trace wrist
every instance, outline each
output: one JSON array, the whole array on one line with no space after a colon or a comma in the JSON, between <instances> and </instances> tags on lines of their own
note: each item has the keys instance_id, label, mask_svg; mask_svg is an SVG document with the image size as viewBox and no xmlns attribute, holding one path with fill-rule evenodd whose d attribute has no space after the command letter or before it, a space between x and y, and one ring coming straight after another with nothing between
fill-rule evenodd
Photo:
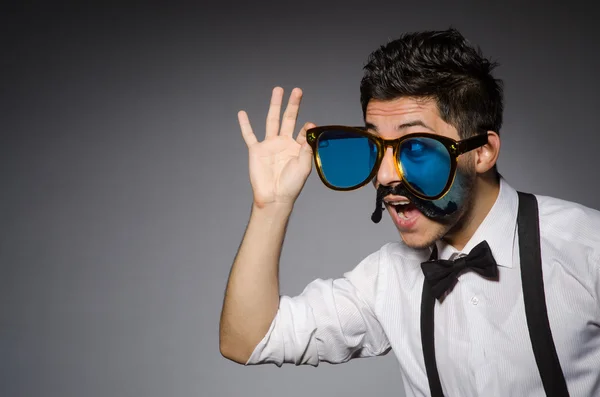
<instances>
[{"instance_id":1,"label":"wrist","mask_svg":"<svg viewBox=\"0 0 600 397\"><path fill-rule=\"evenodd\" d=\"M269 220L286 219L289 217L293 209L294 203L278 202L274 202L266 204L260 204L253 201L252 208L252 216L257 217L264 218Z\"/></svg>"}]
</instances>

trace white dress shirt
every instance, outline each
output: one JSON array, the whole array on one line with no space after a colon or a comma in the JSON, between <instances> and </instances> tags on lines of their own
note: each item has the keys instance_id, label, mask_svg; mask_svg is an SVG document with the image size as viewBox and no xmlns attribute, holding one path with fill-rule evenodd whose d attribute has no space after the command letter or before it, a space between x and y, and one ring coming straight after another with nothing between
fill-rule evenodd
<instances>
[{"instance_id":1,"label":"white dress shirt","mask_svg":"<svg viewBox=\"0 0 600 397\"><path fill-rule=\"evenodd\" d=\"M430 257L431 249L414 250L401 243L389 243L367 257L340 279L312 281L298 297L282 296L278 312L266 336L256 347L246 365L273 363L280 366L284 363L317 365L321 362L341 363L353 358L383 355L392 349L399 362L406 396L429 396L430 392L423 357L420 328L421 298L424 276L419 265ZM473 272L464 273L442 303L435 301L435 355L445 397L508 396L540 397L545 395L533 353L526 321L521 281L517 224L518 197L516 191L501 178L500 193L490 212L461 252L442 242L437 242L440 260L466 254L481 241L486 239L499 266L499 281L488 280ZM600 212L574 203L543 196L536 196L539 206L542 265L549 321L558 355L571 396L600 396Z\"/></svg>"}]
</instances>

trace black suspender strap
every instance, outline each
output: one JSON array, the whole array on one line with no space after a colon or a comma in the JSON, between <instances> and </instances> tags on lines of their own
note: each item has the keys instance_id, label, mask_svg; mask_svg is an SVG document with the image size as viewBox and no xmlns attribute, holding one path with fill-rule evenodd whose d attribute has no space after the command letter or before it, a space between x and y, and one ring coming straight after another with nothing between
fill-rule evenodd
<instances>
[{"instance_id":1,"label":"black suspender strap","mask_svg":"<svg viewBox=\"0 0 600 397\"><path fill-rule=\"evenodd\" d=\"M434 326L434 316L435 298L431 291L429 283L425 280L423 287L421 306L421 336L423 352L425 359L425 365L432 397L443 397L442 389L437 367L435 355ZM437 247L434 245L430 260L437 260Z\"/></svg>"},{"instance_id":2,"label":"black suspender strap","mask_svg":"<svg viewBox=\"0 0 600 397\"><path fill-rule=\"evenodd\" d=\"M538 212L538 207L536 197L526 193L518 192L519 196L518 235L524 303L530 337L534 354L546 395L556 397L569 395L565 379L558 359L548 319L542 272Z\"/></svg>"},{"instance_id":3,"label":"black suspender strap","mask_svg":"<svg viewBox=\"0 0 600 397\"><path fill-rule=\"evenodd\" d=\"M537 201L534 195L526 193L518 192L519 198L519 207L517 219L523 295L528 328L535 358L546 395L550 397L565 397L569 396L568 390L555 348L548 320L543 281L540 244L538 209ZM443 394L435 357L434 324L434 309L436 301L426 280L424 280L421 307L421 337L426 371L432 397L443 397ZM435 245L430 259L437 259L437 249Z\"/></svg>"}]
</instances>

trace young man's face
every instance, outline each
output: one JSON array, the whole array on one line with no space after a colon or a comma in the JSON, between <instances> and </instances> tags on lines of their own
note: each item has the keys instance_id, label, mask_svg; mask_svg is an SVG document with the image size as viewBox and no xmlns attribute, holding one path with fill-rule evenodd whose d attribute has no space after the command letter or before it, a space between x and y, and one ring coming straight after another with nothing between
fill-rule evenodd
<instances>
[{"instance_id":1,"label":"young man's face","mask_svg":"<svg viewBox=\"0 0 600 397\"><path fill-rule=\"evenodd\" d=\"M398 194L391 194L384 197L384 203L405 244L415 248L425 248L445 235L462 220L471 205L475 178L475 171L472 153L467 153L459 156L456 177L451 189L442 199L435 201L420 200L413 196ZM409 134L421 132L433 133L460 141L457 129L441 119L435 102L406 98L400 98L388 101L371 100L366 108L365 121L370 132L386 139L394 139ZM397 187L402 191L402 181L396 167L392 148L388 146L374 182L376 188L382 186ZM407 198L411 203L407 205L393 206L394 203L406 202Z\"/></svg>"}]
</instances>

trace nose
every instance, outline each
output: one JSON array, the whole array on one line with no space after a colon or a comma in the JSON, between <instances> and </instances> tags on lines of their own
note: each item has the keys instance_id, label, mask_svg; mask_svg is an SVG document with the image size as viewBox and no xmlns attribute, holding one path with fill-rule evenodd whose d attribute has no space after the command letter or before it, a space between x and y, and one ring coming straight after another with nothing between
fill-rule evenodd
<instances>
[{"instance_id":1,"label":"nose","mask_svg":"<svg viewBox=\"0 0 600 397\"><path fill-rule=\"evenodd\" d=\"M396 168L394 156L393 152L393 148L387 147L385 150L384 155L377 174L377 183L380 185L390 186L394 186L401 182L401 178Z\"/></svg>"}]
</instances>

